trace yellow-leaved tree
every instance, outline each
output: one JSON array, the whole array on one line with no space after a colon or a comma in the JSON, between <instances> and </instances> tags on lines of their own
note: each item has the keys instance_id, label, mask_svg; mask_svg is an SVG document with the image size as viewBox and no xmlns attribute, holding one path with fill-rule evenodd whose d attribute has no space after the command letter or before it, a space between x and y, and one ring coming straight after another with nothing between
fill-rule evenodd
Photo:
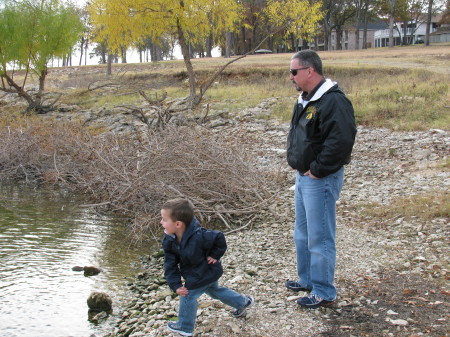
<instances>
[{"instance_id":1,"label":"yellow-leaved tree","mask_svg":"<svg viewBox=\"0 0 450 337\"><path fill-rule=\"evenodd\" d=\"M274 30L280 30L284 31L285 40L291 39L292 43L294 44L294 37L301 38L310 41L318 27L318 23L323 19L322 2L318 1L312 3L307 0L269 0L267 5L264 10L264 13L267 17L269 22L274 28ZM293 44L291 49L296 49Z\"/></svg>"},{"instance_id":2,"label":"yellow-leaved tree","mask_svg":"<svg viewBox=\"0 0 450 337\"><path fill-rule=\"evenodd\" d=\"M180 45L183 57L188 74L190 91L189 101L192 106L198 105L206 89L198 86L192 64L190 60L189 43L196 44L201 44L210 36L216 37L214 43L218 45L226 32L235 30L236 24L241 16L242 7L237 0L92 0L89 7L92 22L95 28L95 40L107 43L110 53L114 53L123 48L127 48L145 37L151 37L155 42L163 35L169 34L175 37Z\"/></svg>"}]
</instances>

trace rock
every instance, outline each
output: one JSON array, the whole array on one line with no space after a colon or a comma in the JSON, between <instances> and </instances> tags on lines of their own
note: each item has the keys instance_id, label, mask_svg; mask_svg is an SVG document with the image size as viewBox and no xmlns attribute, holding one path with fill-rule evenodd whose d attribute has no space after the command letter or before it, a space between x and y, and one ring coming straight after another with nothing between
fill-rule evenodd
<instances>
[{"instance_id":1,"label":"rock","mask_svg":"<svg viewBox=\"0 0 450 337\"><path fill-rule=\"evenodd\" d=\"M84 271L84 276L91 276L99 274L102 270L100 268L93 266L83 266L85 267L79 266L76 266L72 267L73 272L74 271Z\"/></svg>"},{"instance_id":2,"label":"rock","mask_svg":"<svg viewBox=\"0 0 450 337\"><path fill-rule=\"evenodd\" d=\"M394 325L401 326L407 326L409 324L407 320L398 319L396 320L390 320L390 323Z\"/></svg>"},{"instance_id":3,"label":"rock","mask_svg":"<svg viewBox=\"0 0 450 337\"><path fill-rule=\"evenodd\" d=\"M96 275L100 273L101 271L101 269L93 266L86 266L83 268L84 272L84 276L87 276L85 277Z\"/></svg>"},{"instance_id":4,"label":"rock","mask_svg":"<svg viewBox=\"0 0 450 337\"><path fill-rule=\"evenodd\" d=\"M89 321L96 323L98 323L107 319L109 316L107 312L103 311L99 313L96 311L91 311L88 313L88 317Z\"/></svg>"},{"instance_id":5,"label":"rock","mask_svg":"<svg viewBox=\"0 0 450 337\"><path fill-rule=\"evenodd\" d=\"M87 303L90 310L95 312L108 311L112 310L112 301L111 297L107 294L103 292L92 292L88 299L87 298Z\"/></svg>"}]
</instances>

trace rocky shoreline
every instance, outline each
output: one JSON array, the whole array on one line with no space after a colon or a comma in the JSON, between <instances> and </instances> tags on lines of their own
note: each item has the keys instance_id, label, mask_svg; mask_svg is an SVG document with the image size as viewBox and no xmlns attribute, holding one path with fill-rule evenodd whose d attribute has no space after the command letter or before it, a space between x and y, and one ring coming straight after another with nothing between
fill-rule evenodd
<instances>
[{"instance_id":1,"label":"rocky shoreline","mask_svg":"<svg viewBox=\"0 0 450 337\"><path fill-rule=\"evenodd\" d=\"M395 132L385 129L374 129L359 127L352 163L346 168L346 181L338 206L338 223L337 236L338 264L336 274L336 283L338 290L338 303L331 308L312 310L300 309L294 301L300 296L285 289L284 282L295 277L295 256L292 238L293 194L290 188L294 181L294 173L284 165L284 144L287 126L273 121L251 121L232 128L221 126L232 137L242 137L243 142L254 143L259 162L285 178L281 191L260 221L242 231L226 235L229 248L223 259L225 273L220 282L240 292L251 294L258 301L245 318L233 319L229 308L205 295L200 298L195 336L301 337L306 336L448 336L449 316L448 260L450 227L448 215L425 222L418 217L409 218L398 216L391 219L368 217L362 214L357 205L370 202L388 205L399 197L424 193L448 193L450 185L450 174L448 166L450 136L448 131L438 130L415 132ZM166 329L167 320L176 319L178 300L164 282L160 253L143 258L145 269L129 287L134 295L109 337L177 336Z\"/></svg>"},{"instance_id":2,"label":"rocky shoreline","mask_svg":"<svg viewBox=\"0 0 450 337\"><path fill-rule=\"evenodd\" d=\"M287 167L284 150L288 124L267 119L273 106L279 98L271 97L254 108L242 110L231 118L226 118L228 111L214 111L215 117L205 124L225 137L236 139L255 153L256 163L274 174L280 183L280 188L271 204L258 220L244 230L226 235L229 248L223 259L225 273L220 282L240 292L254 296L257 302L245 318L233 319L229 308L205 296L201 296L195 336L287 337L320 336L449 336L449 257L450 237L448 194L450 189L450 133L447 129L409 132L395 132L391 130L359 127L352 163L346 167L346 180L338 205L336 285L338 289L338 302L334 307L314 310L301 310L295 302L299 295L285 290L285 280L295 278L295 255L292 237L293 229L293 192L289 189L294 183L294 172ZM178 301L163 279L162 257L158 253L143 258L142 263L145 269L130 286L130 298L124 309L114 313L120 317L116 327L104 337L177 336L166 329L167 320L175 319ZM60 105L58 110L42 116L56 121L78 121L87 126L113 132L138 132L146 129L147 125L128 110L117 108L94 111L81 109L75 105ZM383 206L387 208L399 198L421 194L435 195L447 201L447 214L424 221L418 216L394 215L390 217L382 216ZM0 99L0 107L26 107L15 95L2 95ZM369 216L363 212L364 204L379 204L380 216ZM148 108L142 107L146 119L155 118L155 114ZM108 319L106 315L99 318L100 323ZM425 203L422 208L432 207Z\"/></svg>"}]
</instances>

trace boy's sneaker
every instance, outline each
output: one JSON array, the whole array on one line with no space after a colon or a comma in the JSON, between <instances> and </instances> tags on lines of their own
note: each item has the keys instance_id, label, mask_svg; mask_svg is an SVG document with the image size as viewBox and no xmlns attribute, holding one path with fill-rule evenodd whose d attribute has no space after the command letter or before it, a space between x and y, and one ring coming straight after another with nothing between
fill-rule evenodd
<instances>
[{"instance_id":1,"label":"boy's sneaker","mask_svg":"<svg viewBox=\"0 0 450 337\"><path fill-rule=\"evenodd\" d=\"M255 301L253 297L248 295L245 295L246 301L246 303L243 308L233 310L232 315L236 318L243 316L245 314L246 310L250 308L254 305Z\"/></svg>"},{"instance_id":2,"label":"boy's sneaker","mask_svg":"<svg viewBox=\"0 0 450 337\"><path fill-rule=\"evenodd\" d=\"M286 288L295 292L304 291L309 292L312 290L307 288L306 288L302 286L299 282L295 281L287 281L285 284L285 286Z\"/></svg>"},{"instance_id":3,"label":"boy's sneaker","mask_svg":"<svg viewBox=\"0 0 450 337\"><path fill-rule=\"evenodd\" d=\"M309 296L300 298L297 301L298 304L303 307L312 309L317 308L320 306L329 306L335 303L335 300L329 301L325 300L321 298L315 294L311 293Z\"/></svg>"},{"instance_id":4,"label":"boy's sneaker","mask_svg":"<svg viewBox=\"0 0 450 337\"><path fill-rule=\"evenodd\" d=\"M184 331L180 329L180 328L177 323L179 322L168 322L167 326L170 331L178 333L184 336L193 336L193 333Z\"/></svg>"}]
</instances>

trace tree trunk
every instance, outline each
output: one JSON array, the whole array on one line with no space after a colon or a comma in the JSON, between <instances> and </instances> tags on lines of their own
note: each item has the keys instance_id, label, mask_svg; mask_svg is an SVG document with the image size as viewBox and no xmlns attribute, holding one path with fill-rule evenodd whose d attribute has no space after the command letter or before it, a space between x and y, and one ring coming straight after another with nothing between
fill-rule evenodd
<instances>
[{"instance_id":1,"label":"tree trunk","mask_svg":"<svg viewBox=\"0 0 450 337\"><path fill-rule=\"evenodd\" d=\"M367 39L368 21L368 15L369 1L367 0L364 2L363 15L364 30L363 33L363 42L362 49L366 49L368 48L367 43Z\"/></svg>"},{"instance_id":2,"label":"tree trunk","mask_svg":"<svg viewBox=\"0 0 450 337\"><path fill-rule=\"evenodd\" d=\"M210 34L207 39L206 44L206 57L212 57L212 47L213 41L212 34Z\"/></svg>"},{"instance_id":3,"label":"tree trunk","mask_svg":"<svg viewBox=\"0 0 450 337\"><path fill-rule=\"evenodd\" d=\"M295 34L291 33L290 34L289 38L290 36L291 48L294 53L295 51L296 53L297 49L295 41L294 35Z\"/></svg>"},{"instance_id":4,"label":"tree trunk","mask_svg":"<svg viewBox=\"0 0 450 337\"><path fill-rule=\"evenodd\" d=\"M402 45L406 45L408 44L407 37L408 21L404 21L403 25L404 25L403 33L403 37L402 41L403 39Z\"/></svg>"},{"instance_id":5,"label":"tree trunk","mask_svg":"<svg viewBox=\"0 0 450 337\"><path fill-rule=\"evenodd\" d=\"M35 107L35 102L31 96L19 85L5 72L6 73L2 74L2 79L4 78L10 87L15 88L13 89L5 89L1 90L10 93L17 93L19 97L21 97L25 99L29 105L29 109ZM28 74L28 69L27 72Z\"/></svg>"},{"instance_id":6,"label":"tree trunk","mask_svg":"<svg viewBox=\"0 0 450 337\"><path fill-rule=\"evenodd\" d=\"M46 66L45 66L43 70L41 72L39 78L39 94L43 94L42 93L45 89L45 83L46 75L48 74L48 70Z\"/></svg>"},{"instance_id":7,"label":"tree trunk","mask_svg":"<svg viewBox=\"0 0 450 337\"><path fill-rule=\"evenodd\" d=\"M80 53L79 66L83 65L82 64L83 57L84 47L84 37L81 38L80 47Z\"/></svg>"},{"instance_id":8,"label":"tree trunk","mask_svg":"<svg viewBox=\"0 0 450 337\"><path fill-rule=\"evenodd\" d=\"M427 23L426 28L426 32L424 44L425 46L429 46L430 44L430 38L431 24L432 14L433 0L429 0L428 4Z\"/></svg>"},{"instance_id":9,"label":"tree trunk","mask_svg":"<svg viewBox=\"0 0 450 337\"><path fill-rule=\"evenodd\" d=\"M393 35L394 28L395 12L396 0L391 0L391 12L389 18L389 47L392 48L394 47L394 33Z\"/></svg>"},{"instance_id":10,"label":"tree trunk","mask_svg":"<svg viewBox=\"0 0 450 337\"><path fill-rule=\"evenodd\" d=\"M336 26L336 50L342 50L342 31L341 26Z\"/></svg>"},{"instance_id":11,"label":"tree trunk","mask_svg":"<svg viewBox=\"0 0 450 337\"><path fill-rule=\"evenodd\" d=\"M247 52L246 39L246 30L244 26L241 27L242 35L242 52L239 54L245 54Z\"/></svg>"},{"instance_id":12,"label":"tree trunk","mask_svg":"<svg viewBox=\"0 0 450 337\"><path fill-rule=\"evenodd\" d=\"M231 32L227 31L225 34L226 43L225 54L225 58L230 58L231 54Z\"/></svg>"},{"instance_id":13,"label":"tree trunk","mask_svg":"<svg viewBox=\"0 0 450 337\"><path fill-rule=\"evenodd\" d=\"M87 65L87 56L88 52L87 54L88 48L88 41L90 40L86 39L85 42L85 65Z\"/></svg>"},{"instance_id":14,"label":"tree trunk","mask_svg":"<svg viewBox=\"0 0 450 337\"><path fill-rule=\"evenodd\" d=\"M238 54L238 45L239 35L234 33L231 33L232 44L231 42L233 52L235 55ZM231 57L231 52L230 55Z\"/></svg>"},{"instance_id":15,"label":"tree trunk","mask_svg":"<svg viewBox=\"0 0 450 337\"><path fill-rule=\"evenodd\" d=\"M115 55L113 55L109 53L108 52L107 63L107 76L111 76L112 74L112 63L114 56Z\"/></svg>"},{"instance_id":16,"label":"tree trunk","mask_svg":"<svg viewBox=\"0 0 450 337\"><path fill-rule=\"evenodd\" d=\"M197 100L199 100L196 93L197 89L197 85L195 75L192 64L190 60L190 54L188 45L187 45L183 29L182 28L178 19L177 20L177 25L178 41L180 45L184 61L188 74L188 79L189 83L190 93L189 99L190 99L192 105L196 105L198 103Z\"/></svg>"},{"instance_id":17,"label":"tree trunk","mask_svg":"<svg viewBox=\"0 0 450 337\"><path fill-rule=\"evenodd\" d=\"M121 47L121 55L122 63L127 63L127 52L125 47Z\"/></svg>"},{"instance_id":18,"label":"tree trunk","mask_svg":"<svg viewBox=\"0 0 450 337\"><path fill-rule=\"evenodd\" d=\"M326 19L324 22L324 50L330 50L329 45L331 41L330 34L331 36L331 30L327 21Z\"/></svg>"},{"instance_id":19,"label":"tree trunk","mask_svg":"<svg viewBox=\"0 0 450 337\"><path fill-rule=\"evenodd\" d=\"M360 49L360 40L359 35L360 37L360 31L358 25L355 32L355 49L358 50Z\"/></svg>"}]
</instances>

